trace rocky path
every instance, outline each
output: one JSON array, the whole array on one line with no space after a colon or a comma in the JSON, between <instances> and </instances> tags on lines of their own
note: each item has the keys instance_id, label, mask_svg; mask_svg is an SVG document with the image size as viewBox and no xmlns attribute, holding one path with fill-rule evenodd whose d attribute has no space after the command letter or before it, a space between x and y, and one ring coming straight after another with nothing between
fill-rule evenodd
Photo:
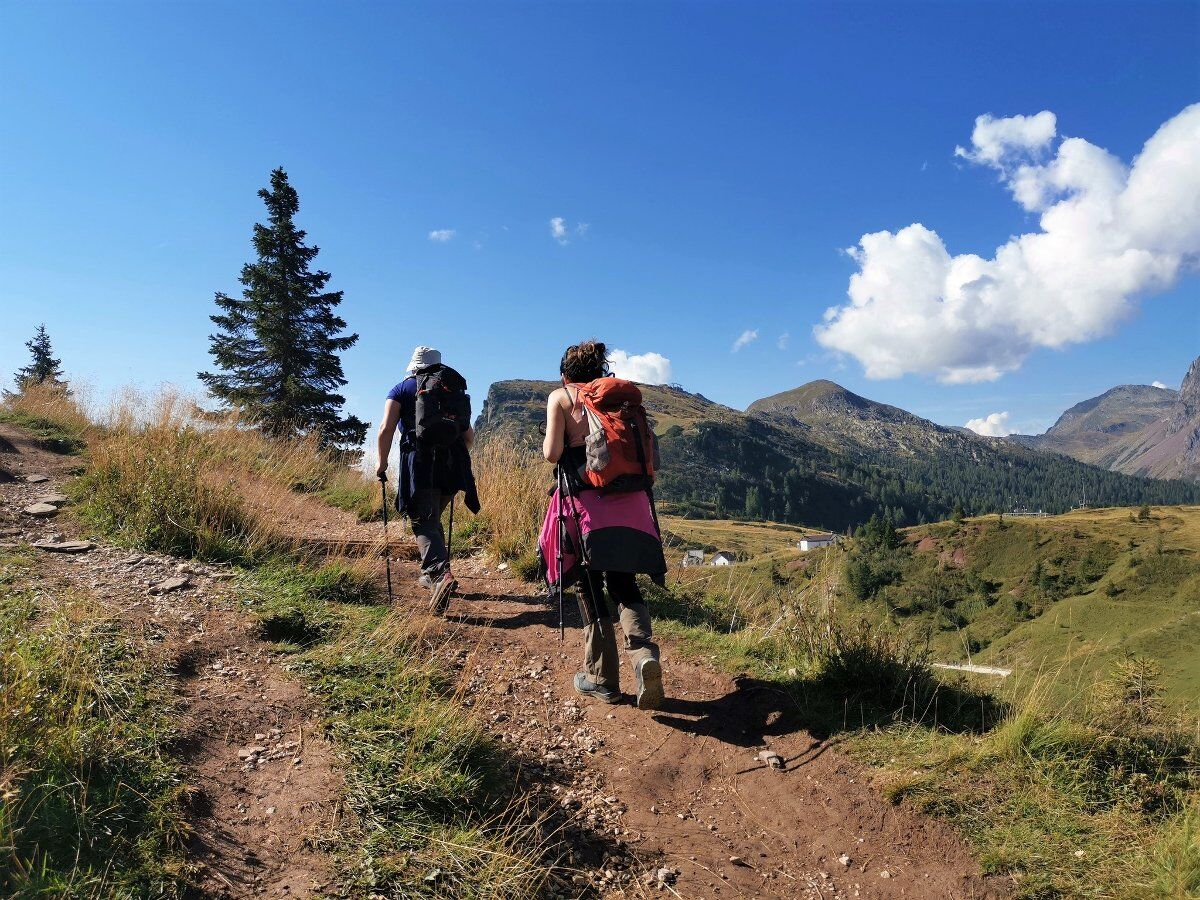
<instances>
[{"instance_id":1,"label":"rocky path","mask_svg":"<svg viewBox=\"0 0 1200 900\"><path fill-rule=\"evenodd\" d=\"M948 827L885 802L862 769L801 728L793 703L784 693L752 678L728 678L682 658L668 642L662 649L668 700L657 713L641 712L630 702L614 706L577 698L569 684L581 654L578 629L568 628L566 642L559 644L556 617L533 588L489 569L483 559L456 564L463 592L450 606L445 624L462 646L474 648L464 672L475 708L498 738L545 768L540 790L582 824L608 836L629 857L613 861L625 869L600 866L594 882L624 895L653 889L691 898L844 898L859 897L976 898L1005 896L1004 888L978 876L978 865L965 845ZM632 687L631 672L622 658L624 687ZM422 598L406 588L404 602L419 603ZM402 565L402 577L413 575L410 563Z\"/></svg>"},{"instance_id":2,"label":"rocky path","mask_svg":"<svg viewBox=\"0 0 1200 900\"><path fill-rule=\"evenodd\" d=\"M45 509L30 512L43 497L59 508L65 498L57 493L79 460L46 452L19 430L0 424L0 466L13 478L0 485L0 542L14 546L22 542L59 548L39 551L38 568L46 599L66 593L88 594L140 639L164 677L178 683L179 751L186 771L193 828L190 849L201 893L209 897L311 896L332 884L332 863L316 845L337 814L341 792L336 758L323 737L317 713L303 688L284 674L231 598L227 571L152 554L135 553L91 541L69 546L77 537L69 520Z\"/></svg>"}]
</instances>

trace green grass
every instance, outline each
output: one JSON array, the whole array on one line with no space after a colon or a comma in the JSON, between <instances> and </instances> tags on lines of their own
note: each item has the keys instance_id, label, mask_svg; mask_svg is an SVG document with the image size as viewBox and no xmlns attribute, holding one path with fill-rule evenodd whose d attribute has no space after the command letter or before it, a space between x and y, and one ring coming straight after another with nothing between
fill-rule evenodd
<instances>
[{"instance_id":1,"label":"green grass","mask_svg":"<svg viewBox=\"0 0 1200 900\"><path fill-rule=\"evenodd\" d=\"M547 876L547 861L541 858L542 842L517 811L510 810L511 782L499 748L461 704L455 679L445 669L445 645L417 632L383 606L375 605L376 584L354 569L336 564L314 569L278 564L244 574L238 589L243 603L260 620L265 635L291 656L285 667L296 674L320 701L326 728L346 759L347 799L352 815L344 824L337 843L347 889L390 896L512 898L536 896Z\"/></svg>"},{"instance_id":2,"label":"green grass","mask_svg":"<svg viewBox=\"0 0 1200 900\"><path fill-rule=\"evenodd\" d=\"M875 768L889 798L951 820L974 845L985 871L1011 880L1019 897L1200 897L1200 722L1191 706L1200 672L1194 635L1200 594L1193 551L1200 545L1200 509L1153 509L1150 521L1130 520L1129 510L1098 510L1033 521L945 523L911 530L908 544L880 555L880 565L894 567L881 594L868 602L852 600L845 573L854 548L808 554L768 553L718 575L688 569L676 574L667 596L651 598L657 632L674 637L681 651L727 671L746 673L791 694L802 726L833 737L846 751ZM1023 662L1019 675L1006 684L976 676L934 677L926 662L950 655L964 627L938 628L939 618L926 610L898 616L897 607L930 598L943 618L977 602L966 628L998 635L976 661Z\"/></svg>"},{"instance_id":3,"label":"green grass","mask_svg":"<svg viewBox=\"0 0 1200 900\"><path fill-rule=\"evenodd\" d=\"M1193 638L1200 613L1200 507L1154 507L1147 521L1128 509L1089 510L1040 519L972 518L959 527L948 522L908 529L900 548L861 553L857 543L803 554L791 549L750 548L750 560L724 570L701 568L672 572L672 578L732 620L764 626L780 618L801 596L841 597L837 609L844 623L862 619L903 630L913 643L928 645L934 662L974 662L1012 668L1021 674L1061 673L1054 686L1060 701L1070 702L1077 686L1097 679L1129 652L1158 661L1168 700L1200 709L1200 643ZM871 593L866 600L855 600L849 572L858 559L868 564ZM740 524L721 523L713 533L728 542Z\"/></svg>"},{"instance_id":4,"label":"green grass","mask_svg":"<svg viewBox=\"0 0 1200 900\"><path fill-rule=\"evenodd\" d=\"M146 650L86 600L48 594L32 587L37 575L33 559L7 552L0 555L0 849L6 861L0 868L0 892L9 897L98 896L121 898L180 896L187 880L182 847L184 832L180 771L168 753L175 734L170 720L174 699L168 686L148 662Z\"/></svg>"},{"instance_id":5,"label":"green grass","mask_svg":"<svg viewBox=\"0 0 1200 900\"><path fill-rule=\"evenodd\" d=\"M781 551L795 551L801 538L819 530L798 526L754 521L689 519L676 516L660 516L662 526L675 540L668 543L674 556L668 560L669 564L678 564L684 548L701 548L709 552L720 550L732 552L741 559L750 559L769 553Z\"/></svg>"}]
</instances>

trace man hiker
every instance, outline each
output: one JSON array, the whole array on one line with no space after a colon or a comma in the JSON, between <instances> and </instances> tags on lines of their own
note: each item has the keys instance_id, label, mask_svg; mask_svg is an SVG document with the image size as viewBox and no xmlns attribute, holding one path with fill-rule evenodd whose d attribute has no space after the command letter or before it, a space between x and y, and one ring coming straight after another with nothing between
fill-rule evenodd
<instances>
[{"instance_id":1,"label":"man hiker","mask_svg":"<svg viewBox=\"0 0 1200 900\"><path fill-rule=\"evenodd\" d=\"M415 349L407 370L410 374L388 393L377 440L378 460L377 477L386 482L389 456L397 424L401 432L396 507L400 514L409 518L419 551L421 574L418 583L431 592L430 608L436 615L443 615L458 584L452 574L442 516L458 492L463 491L466 507L476 514L480 509L469 452L474 440L467 384L458 372L442 363L441 352L421 345Z\"/></svg>"},{"instance_id":2,"label":"man hiker","mask_svg":"<svg viewBox=\"0 0 1200 900\"><path fill-rule=\"evenodd\" d=\"M574 582L579 586L584 642L583 670L574 675L573 685L578 694L607 703L620 702L618 650L614 622L605 594L616 608L636 688L635 702L639 709L658 709L664 698L662 671L647 606L635 578L640 573L661 580L667 570L660 535L652 504L654 442L636 384L609 376L607 350L603 343L588 341L567 348L560 363L561 384L548 398L544 458L557 466L557 483L538 542L547 571L552 565L559 594Z\"/></svg>"}]
</instances>

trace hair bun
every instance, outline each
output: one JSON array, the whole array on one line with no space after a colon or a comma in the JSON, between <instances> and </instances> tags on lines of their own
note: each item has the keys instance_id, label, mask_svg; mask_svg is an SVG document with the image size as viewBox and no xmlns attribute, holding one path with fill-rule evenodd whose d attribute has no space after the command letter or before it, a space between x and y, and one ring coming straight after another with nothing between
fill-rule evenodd
<instances>
[{"instance_id":1,"label":"hair bun","mask_svg":"<svg viewBox=\"0 0 1200 900\"><path fill-rule=\"evenodd\" d=\"M584 382L603 377L608 374L608 357L606 345L600 341L588 340L567 348L563 356L560 367L560 372L572 382Z\"/></svg>"}]
</instances>

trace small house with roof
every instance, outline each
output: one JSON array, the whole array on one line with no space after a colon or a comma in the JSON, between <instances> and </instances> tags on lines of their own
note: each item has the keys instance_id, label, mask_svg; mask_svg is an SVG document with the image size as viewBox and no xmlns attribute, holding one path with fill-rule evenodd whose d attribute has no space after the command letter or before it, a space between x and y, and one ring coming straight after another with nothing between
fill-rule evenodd
<instances>
[{"instance_id":1,"label":"small house with roof","mask_svg":"<svg viewBox=\"0 0 1200 900\"><path fill-rule=\"evenodd\" d=\"M837 541L837 536L830 533L823 533L821 534L807 535L798 542L798 547L801 552L808 552L815 549L832 546Z\"/></svg>"},{"instance_id":2,"label":"small house with roof","mask_svg":"<svg viewBox=\"0 0 1200 900\"><path fill-rule=\"evenodd\" d=\"M681 563L682 567L704 566L706 559L705 552L701 549L690 549L685 552Z\"/></svg>"},{"instance_id":3,"label":"small house with roof","mask_svg":"<svg viewBox=\"0 0 1200 900\"><path fill-rule=\"evenodd\" d=\"M733 553L726 551L719 551L713 554L710 565L715 566L729 566L736 562L736 557Z\"/></svg>"}]
</instances>

